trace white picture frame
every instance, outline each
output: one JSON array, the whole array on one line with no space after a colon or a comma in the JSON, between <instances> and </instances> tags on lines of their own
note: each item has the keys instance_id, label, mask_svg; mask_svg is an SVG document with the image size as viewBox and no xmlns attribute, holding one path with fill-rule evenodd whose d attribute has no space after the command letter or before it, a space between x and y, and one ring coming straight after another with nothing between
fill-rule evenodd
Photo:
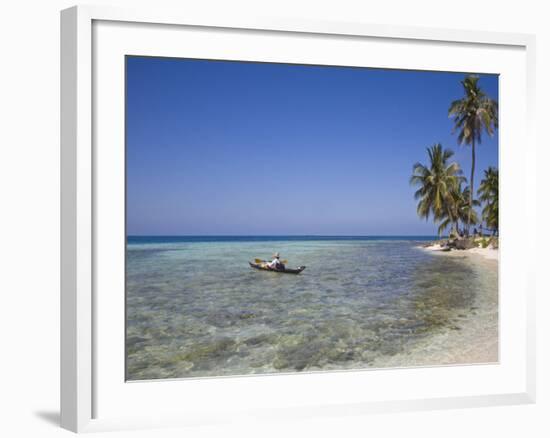
<instances>
[{"instance_id":1,"label":"white picture frame","mask_svg":"<svg viewBox=\"0 0 550 438\"><path fill-rule=\"evenodd\" d=\"M215 394L217 390L254 396L259 389L266 394L278 387L302 387L306 391L326 384L328 395L299 398L295 404L286 403L283 396L274 392L269 402L258 400L255 407L237 398L229 410L230 399L220 395L218 404L174 407L121 403L117 396L138 399L141 394L153 399L162 393L169 402L180 389L180 382L154 382L134 384L121 381L118 363L105 361L109 354L96 354L103 348L120 358L116 342L108 346L103 327L116 330L121 319L119 301L97 300L98 289L108 276L102 269L104 246L98 238L98 228L105 229L97 206L103 202L102 179L120 176L116 155L108 162L115 163L110 170L104 157L96 154L97 142L123 127L98 127L104 114L97 82L110 71L95 65L94 60L127 53L124 44L118 42L116 25L130 25L134 43L140 45L140 26L149 26L157 33L186 29L206 34L232 30L240 39L253 41L268 34L270 38L336 38L356 44L366 41L444 51L448 44L468 50L491 50L503 53L502 64L510 63L525 83L516 84L513 98L521 100L519 116L524 116L525 124L511 128L503 124L503 137L522 140L522 150L507 150L506 160L521 160L524 165L516 176L522 183L515 189L503 182L503 189L518 190L513 196L525 197L525 202L534 201L535 185L534 163L536 152L533 130L535 81L534 76L535 38L531 35L376 25L359 23L320 22L296 19L200 16L190 11L135 10L80 5L61 12L61 253L61 426L74 432L212 423L238 418L297 418L315 415L335 415L528 403L535 401L535 351L534 266L522 252L522 261L515 259L513 232L519 224L528 223L532 232L522 242L534 248L535 212L527 209L503 226L501 263L505 266L518 265L513 274L501 266L501 273L509 275L506 287L515 287L517 302L507 301L518 327L509 329L511 342L521 350L516 363L489 385L477 392L466 389L447 393L445 388L427 393L402 388L369 398L351 394L344 389L365 383L362 376L367 372L374 392L373 371L339 373L333 381L325 374L193 380L187 383L186 390ZM379 370L380 379L455 379L487 380L507 367L506 353L500 364L480 368L463 366L452 369L429 368L410 370ZM401 60L399 66L389 57L386 62L381 56L378 66L414 68L424 61L424 68L437 68L437 60ZM100 415L112 380L132 390L126 395L113 389L113 404L105 409L108 415ZM170 50L158 40L151 38L143 53L167 54ZM228 44L221 52L210 52L207 44L197 46L194 52L209 57L225 51L228 59L236 59ZM120 78L111 84L118 103L123 99ZM485 72L499 73L500 69L487 65ZM506 319L500 323L505 333L510 323ZM105 306L111 305L112 316L106 316ZM106 22L105 32L93 27ZM507 386L501 384L506 378L514 384ZM274 50L273 59L284 61ZM103 318L112 320L107 324L102 323ZM298 51L293 60L300 60Z\"/></svg>"}]
</instances>

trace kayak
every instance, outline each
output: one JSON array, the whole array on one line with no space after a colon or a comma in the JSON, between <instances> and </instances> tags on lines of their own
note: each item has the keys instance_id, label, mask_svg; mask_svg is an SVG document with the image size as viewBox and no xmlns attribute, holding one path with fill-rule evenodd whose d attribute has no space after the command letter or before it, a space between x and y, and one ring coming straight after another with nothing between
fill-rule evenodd
<instances>
[{"instance_id":1,"label":"kayak","mask_svg":"<svg viewBox=\"0 0 550 438\"><path fill-rule=\"evenodd\" d=\"M282 269L273 269L258 263L249 262L250 266L253 268L261 270L273 272L278 273L299 274L300 273L306 268L305 266L301 266L295 269L288 268Z\"/></svg>"}]
</instances>

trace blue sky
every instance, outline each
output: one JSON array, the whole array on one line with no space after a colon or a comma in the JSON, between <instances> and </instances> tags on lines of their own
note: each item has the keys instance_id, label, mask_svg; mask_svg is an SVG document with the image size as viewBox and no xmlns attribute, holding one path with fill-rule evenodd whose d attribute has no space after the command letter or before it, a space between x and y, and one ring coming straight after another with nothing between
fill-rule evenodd
<instances>
[{"instance_id":1,"label":"blue sky","mask_svg":"<svg viewBox=\"0 0 550 438\"><path fill-rule=\"evenodd\" d=\"M450 102L462 96L461 73L428 72L159 58L127 57L126 141L127 165L127 234L132 235L268 235L285 234L360 235L433 235L436 229L434 224L418 218L409 179L414 162L427 160L426 148L438 142L455 151L455 158L469 176L471 148L458 145L447 112ZM485 136L476 151L476 188L486 167L498 164L498 138ZM493 75L481 75L480 85L493 99L498 99L498 77Z\"/></svg>"}]
</instances>

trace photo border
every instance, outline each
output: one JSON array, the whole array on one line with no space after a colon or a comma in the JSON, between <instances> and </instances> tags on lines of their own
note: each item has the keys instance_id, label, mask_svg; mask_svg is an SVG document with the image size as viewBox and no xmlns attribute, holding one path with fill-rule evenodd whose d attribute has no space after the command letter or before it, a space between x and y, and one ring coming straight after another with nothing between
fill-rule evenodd
<instances>
[{"instance_id":1,"label":"photo border","mask_svg":"<svg viewBox=\"0 0 550 438\"><path fill-rule=\"evenodd\" d=\"M149 427L152 423L135 419L111 421L94 419L94 380L95 370L93 320L95 305L93 294L95 255L94 236L95 222L93 179L97 169L92 152L92 124L93 116L92 23L96 20L175 25L246 30L264 30L377 38L385 38L515 46L526 50L527 62L527 149L535 153L534 129L535 57L535 39L532 35L388 26L355 23L329 22L275 18L253 19L240 16L220 17L197 15L191 11L167 12L156 9L138 11L129 9L89 6L79 6L62 11L61 16L61 299L61 426L74 431L95 431L108 429ZM359 414L370 412L392 412L425 409L501 405L535 402L535 268L531 267L527 298L527 364L526 391L522 393L466 397L454 397L425 400L409 400L349 405L343 407L325 406L318 410L317 415L329 409L334 416L355 411ZM535 187L535 171L528 180L529 187ZM530 229L535 230L536 221L533 215ZM281 407L282 411L289 411L292 417L292 408Z\"/></svg>"}]
</instances>

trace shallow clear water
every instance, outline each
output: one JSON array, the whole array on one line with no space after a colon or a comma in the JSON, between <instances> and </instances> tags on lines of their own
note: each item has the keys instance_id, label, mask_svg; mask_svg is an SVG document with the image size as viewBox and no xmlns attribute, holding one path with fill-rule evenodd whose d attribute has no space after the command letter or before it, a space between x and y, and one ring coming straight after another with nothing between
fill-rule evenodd
<instances>
[{"instance_id":1,"label":"shallow clear water","mask_svg":"<svg viewBox=\"0 0 550 438\"><path fill-rule=\"evenodd\" d=\"M465 258L436 256L418 248L418 239L393 238L389 239L312 238L228 238L224 239L130 238L127 247L127 379L132 380L365 368L412 348L417 341L444 330L456 330L458 321L477 308L476 297L488 288L497 289L496 272L474 264ZM308 268L299 275L278 274L250 269L247 261L268 256L278 250L291 267L305 264Z\"/></svg>"}]
</instances>

